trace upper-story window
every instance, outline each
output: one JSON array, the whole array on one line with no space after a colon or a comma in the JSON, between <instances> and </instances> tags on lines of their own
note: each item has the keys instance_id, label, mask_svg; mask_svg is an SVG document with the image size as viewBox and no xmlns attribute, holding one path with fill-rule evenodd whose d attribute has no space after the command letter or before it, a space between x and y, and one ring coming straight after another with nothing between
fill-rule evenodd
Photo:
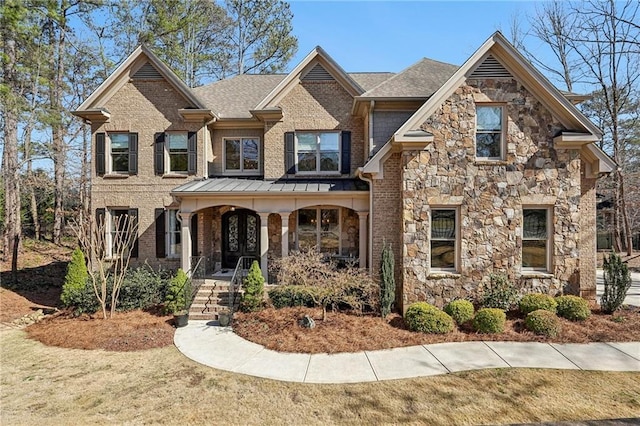
<instances>
[{"instance_id":1,"label":"upper-story window","mask_svg":"<svg viewBox=\"0 0 640 426\"><path fill-rule=\"evenodd\" d=\"M321 174L326 173L340 173L340 132L296 132L297 168L297 173Z\"/></svg>"},{"instance_id":2,"label":"upper-story window","mask_svg":"<svg viewBox=\"0 0 640 426\"><path fill-rule=\"evenodd\" d=\"M476 108L476 116L477 120L476 131L476 158L480 159L495 160L503 159L503 127L503 107L499 105L478 105Z\"/></svg>"},{"instance_id":3,"label":"upper-story window","mask_svg":"<svg viewBox=\"0 0 640 426\"><path fill-rule=\"evenodd\" d=\"M187 132L173 132L167 134L167 141L166 148L169 159L168 163L169 165L168 173L186 173L188 170L188 137Z\"/></svg>"},{"instance_id":4,"label":"upper-story window","mask_svg":"<svg viewBox=\"0 0 640 426\"><path fill-rule=\"evenodd\" d=\"M111 132L107 133L95 133L95 168L97 176L110 175L118 175L137 174L138 168L137 160L138 148L138 134L127 132Z\"/></svg>"},{"instance_id":5,"label":"upper-story window","mask_svg":"<svg viewBox=\"0 0 640 426\"><path fill-rule=\"evenodd\" d=\"M114 173L129 173L129 152L130 148L129 143L129 133L109 133L110 145L111 169L110 171Z\"/></svg>"},{"instance_id":6,"label":"upper-story window","mask_svg":"<svg viewBox=\"0 0 640 426\"><path fill-rule=\"evenodd\" d=\"M154 173L159 176L168 175L191 175L196 174L197 168L197 132L175 131L163 133L156 133L154 137Z\"/></svg>"},{"instance_id":7,"label":"upper-story window","mask_svg":"<svg viewBox=\"0 0 640 426\"><path fill-rule=\"evenodd\" d=\"M255 174L260 172L260 142L258 138L225 138L223 142L224 146L224 171L228 173L238 173Z\"/></svg>"}]
</instances>

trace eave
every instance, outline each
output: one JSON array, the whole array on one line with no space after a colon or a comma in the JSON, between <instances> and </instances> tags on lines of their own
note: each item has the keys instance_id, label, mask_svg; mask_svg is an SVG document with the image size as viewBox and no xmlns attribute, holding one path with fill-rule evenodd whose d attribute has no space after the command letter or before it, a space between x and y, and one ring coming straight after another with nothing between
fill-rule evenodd
<instances>
[{"instance_id":1,"label":"eave","mask_svg":"<svg viewBox=\"0 0 640 426\"><path fill-rule=\"evenodd\" d=\"M267 109L251 110L250 111L251 114L258 119L265 122L267 121L276 122L282 121L283 117L283 112L281 108L265 108Z\"/></svg>"},{"instance_id":2,"label":"eave","mask_svg":"<svg viewBox=\"0 0 640 426\"><path fill-rule=\"evenodd\" d=\"M178 110L179 113L185 122L208 122L217 118L215 114L211 110L207 109L187 109L183 108Z\"/></svg>"},{"instance_id":3,"label":"eave","mask_svg":"<svg viewBox=\"0 0 640 426\"><path fill-rule=\"evenodd\" d=\"M80 117L89 122L108 122L111 116L110 112L104 108L92 108L90 109L71 111L73 115Z\"/></svg>"},{"instance_id":4,"label":"eave","mask_svg":"<svg viewBox=\"0 0 640 426\"><path fill-rule=\"evenodd\" d=\"M598 137L592 134L587 133L567 132L562 132L561 134L553 138L554 144L557 148L572 149L578 149L588 144L599 141Z\"/></svg>"}]
</instances>

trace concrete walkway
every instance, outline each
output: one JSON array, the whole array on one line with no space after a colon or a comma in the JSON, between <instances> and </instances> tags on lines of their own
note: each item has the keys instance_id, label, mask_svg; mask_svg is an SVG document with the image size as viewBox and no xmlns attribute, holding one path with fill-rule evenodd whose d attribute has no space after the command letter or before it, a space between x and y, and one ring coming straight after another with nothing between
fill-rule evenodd
<instances>
[{"instance_id":1,"label":"concrete walkway","mask_svg":"<svg viewBox=\"0 0 640 426\"><path fill-rule=\"evenodd\" d=\"M525 342L470 342L433 344L384 350L334 354L306 354L282 353L266 349L262 346L245 340L238 336L228 327L219 327L210 322L192 320L187 326L176 330L174 341L178 349L187 357L202 364L222 370L259 377L291 382L318 383L354 383L430 376L468 370L517 367L524 368L573 369L610 371L640 371L640 342L614 343L567 344Z\"/></svg>"}]
</instances>

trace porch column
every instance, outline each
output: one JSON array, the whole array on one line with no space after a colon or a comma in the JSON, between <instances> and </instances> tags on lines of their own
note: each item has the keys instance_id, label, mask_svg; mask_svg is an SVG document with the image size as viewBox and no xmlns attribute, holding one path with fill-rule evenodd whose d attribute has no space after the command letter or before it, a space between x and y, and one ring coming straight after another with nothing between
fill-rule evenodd
<instances>
[{"instance_id":1,"label":"porch column","mask_svg":"<svg viewBox=\"0 0 640 426\"><path fill-rule=\"evenodd\" d=\"M368 239L367 230L367 222L368 212L362 212L358 211L357 213L359 217L359 264L360 268L366 268L367 264L366 260L367 258L367 243Z\"/></svg>"},{"instance_id":2,"label":"porch column","mask_svg":"<svg viewBox=\"0 0 640 426\"><path fill-rule=\"evenodd\" d=\"M280 212L281 220L281 237L282 257L287 257L289 253L289 239L288 235L289 227L288 229L289 221L289 217L292 212Z\"/></svg>"},{"instance_id":3,"label":"porch column","mask_svg":"<svg viewBox=\"0 0 640 426\"><path fill-rule=\"evenodd\" d=\"M268 225L268 221L269 213L258 213L260 220L260 263L263 276L268 280L268 265L267 260L269 244Z\"/></svg>"},{"instance_id":4,"label":"porch column","mask_svg":"<svg viewBox=\"0 0 640 426\"><path fill-rule=\"evenodd\" d=\"M181 227L181 267L184 272L189 276L191 276L191 264L192 248L191 227L190 229L191 222L191 218L193 213L189 212L179 212Z\"/></svg>"}]
</instances>

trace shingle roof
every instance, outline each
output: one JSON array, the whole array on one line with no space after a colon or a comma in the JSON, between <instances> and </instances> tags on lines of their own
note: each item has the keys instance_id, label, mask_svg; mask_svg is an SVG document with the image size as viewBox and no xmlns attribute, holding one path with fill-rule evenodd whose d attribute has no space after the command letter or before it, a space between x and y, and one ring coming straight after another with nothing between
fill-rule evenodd
<instances>
[{"instance_id":1,"label":"shingle roof","mask_svg":"<svg viewBox=\"0 0 640 426\"><path fill-rule=\"evenodd\" d=\"M225 193L229 192L238 193L295 193L300 192L304 193L315 192L324 193L328 192L349 191L368 191L368 185L360 179L337 179L331 180L321 179L315 180L311 179L305 180L288 180L284 179L276 180L261 180L234 178L211 178L209 179L195 180L187 183L176 188L171 191L172 194L219 193Z\"/></svg>"},{"instance_id":2,"label":"shingle roof","mask_svg":"<svg viewBox=\"0 0 640 426\"><path fill-rule=\"evenodd\" d=\"M424 57L423 59L364 93L361 97L382 98L409 97L415 97L428 98L440 88L455 72L459 67L454 65L432 60Z\"/></svg>"}]
</instances>

